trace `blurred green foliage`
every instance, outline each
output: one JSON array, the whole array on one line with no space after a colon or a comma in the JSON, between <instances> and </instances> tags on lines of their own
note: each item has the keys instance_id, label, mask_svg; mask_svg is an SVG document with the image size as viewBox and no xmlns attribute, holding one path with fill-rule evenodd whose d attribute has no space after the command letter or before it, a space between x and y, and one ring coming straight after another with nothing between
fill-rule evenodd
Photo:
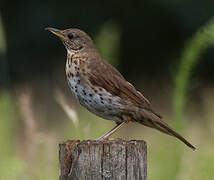
<instances>
[{"instance_id":1,"label":"blurred green foliage","mask_svg":"<svg viewBox=\"0 0 214 180\"><path fill-rule=\"evenodd\" d=\"M0 54L5 53L6 49L6 41L4 37L5 37L4 34L3 29L3 25L2 20L0 15Z\"/></svg>"},{"instance_id":2,"label":"blurred green foliage","mask_svg":"<svg viewBox=\"0 0 214 180\"><path fill-rule=\"evenodd\" d=\"M175 120L180 123L178 127L180 127L181 128L184 123L184 111L187 98L187 92L188 88L191 83L191 76L194 69L198 63L200 59L200 58L206 49L207 48L214 45L214 20L212 19L211 21L196 33L192 39L188 41L183 51L180 59L180 63L178 67L178 72L174 75L175 79L175 87L173 100L174 106Z\"/></svg>"},{"instance_id":3,"label":"blurred green foliage","mask_svg":"<svg viewBox=\"0 0 214 180\"><path fill-rule=\"evenodd\" d=\"M184 110L187 97L187 91L192 72L197 64L202 54L207 47L213 44L214 40L214 25L212 21L199 31L195 35L187 44L181 56L181 62L178 68L178 72L174 76L176 77L174 95L172 99L174 103L175 119L174 125L178 123L181 131L181 123L184 130L188 128L188 135L194 137L198 146L196 152L193 152L181 143L170 137L163 135L159 138L158 132L151 130L144 132L142 137L142 131L136 132L133 129L133 134L138 132L138 136L142 139L148 140L148 173L149 179L180 180L187 180L191 179L200 180L210 180L213 178L214 166L214 160L213 151L214 147L212 134L204 135L205 127L201 125L203 122L196 122L190 127L187 121L184 121L185 114ZM58 179L58 170L57 147L58 141L63 140L67 138L72 139L95 139L109 129L113 122L102 120L94 115L81 108L78 109L79 118L80 120L78 129L72 125L70 121L66 121L62 129L60 129L63 133L59 139L57 139L59 133L49 134L51 130L49 128L44 132L43 136L38 136L40 141L36 143L36 159L33 171L28 165L23 156L17 150L20 145L22 140L17 138L17 131L16 126L20 127L17 99L8 92L2 91L0 93L0 142L1 146L0 151L0 179L17 180L34 179L49 180ZM117 54L120 44L121 29L115 22L107 22L102 25L95 36L95 42L103 57L117 66L118 62L111 62L112 59L118 59L119 54ZM49 143L49 139L54 138L51 146ZM52 131L59 131L59 126ZM6 47L6 44L1 46Z\"/></svg>"},{"instance_id":4,"label":"blurred green foliage","mask_svg":"<svg viewBox=\"0 0 214 180\"><path fill-rule=\"evenodd\" d=\"M98 31L98 32L95 37L95 40L94 40L99 52L102 54L104 60L108 61L110 63L115 66L118 66L119 62L118 63L119 58L119 54L120 50L119 51L120 45L121 30L119 26L119 25L114 22L110 21L108 21L102 25Z\"/></svg>"},{"instance_id":5,"label":"blurred green foliage","mask_svg":"<svg viewBox=\"0 0 214 180\"><path fill-rule=\"evenodd\" d=\"M17 112L16 114L15 109L14 100L9 93L5 92L0 92L0 147L1 145L0 152L0 179L22 179L24 176L23 171L24 173L25 164L23 160L17 156L16 155L16 134Z\"/></svg>"},{"instance_id":6,"label":"blurred green foliage","mask_svg":"<svg viewBox=\"0 0 214 180\"><path fill-rule=\"evenodd\" d=\"M17 156L16 151L16 133L17 114L15 102L14 98L11 95L11 93L1 89L0 94L0 179L24 179L24 175L23 173L25 168L25 164L23 160ZM5 61L4 56L6 52L6 42L3 30L3 24L1 20L1 15L0 18L0 62L1 60L0 65L4 67L0 67L1 71L7 71L2 69L6 66L3 66L4 64L3 60L4 61ZM4 78L5 74L3 72L0 72L1 77L0 78L1 82L3 77Z\"/></svg>"}]
</instances>

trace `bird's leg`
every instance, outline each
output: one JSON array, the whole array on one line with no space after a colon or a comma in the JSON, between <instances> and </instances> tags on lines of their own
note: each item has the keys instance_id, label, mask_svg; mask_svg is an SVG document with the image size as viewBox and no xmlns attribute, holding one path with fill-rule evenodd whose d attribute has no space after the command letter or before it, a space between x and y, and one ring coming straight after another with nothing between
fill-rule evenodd
<instances>
[{"instance_id":1,"label":"bird's leg","mask_svg":"<svg viewBox=\"0 0 214 180\"><path fill-rule=\"evenodd\" d=\"M124 122L123 122L119 124L118 124L108 132L106 133L102 136L97 139L99 141L103 140L108 139L108 137L112 135L112 134L118 130L126 124L125 120Z\"/></svg>"},{"instance_id":2,"label":"bird's leg","mask_svg":"<svg viewBox=\"0 0 214 180\"><path fill-rule=\"evenodd\" d=\"M127 123L131 121L131 118L130 118L126 116L127 117L123 117L124 121L123 122L118 124L108 132L106 133L102 136L97 139L99 141L108 139L109 135L110 136L125 125Z\"/></svg>"}]
</instances>

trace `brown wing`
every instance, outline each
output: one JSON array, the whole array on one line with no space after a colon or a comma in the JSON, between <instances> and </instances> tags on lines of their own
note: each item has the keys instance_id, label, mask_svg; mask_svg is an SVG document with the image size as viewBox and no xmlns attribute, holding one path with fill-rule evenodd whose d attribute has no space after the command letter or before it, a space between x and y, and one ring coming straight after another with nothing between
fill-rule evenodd
<instances>
[{"instance_id":1,"label":"brown wing","mask_svg":"<svg viewBox=\"0 0 214 180\"><path fill-rule=\"evenodd\" d=\"M126 81L122 75L111 65L101 59L97 60L98 59L94 59L89 62L89 67L91 71L89 74L89 78L90 82L94 85L101 86L113 95L118 96L131 102L136 106L143 108L152 112L161 118L161 116L157 113L152 110L150 102L139 92L135 89L133 85Z\"/></svg>"}]
</instances>

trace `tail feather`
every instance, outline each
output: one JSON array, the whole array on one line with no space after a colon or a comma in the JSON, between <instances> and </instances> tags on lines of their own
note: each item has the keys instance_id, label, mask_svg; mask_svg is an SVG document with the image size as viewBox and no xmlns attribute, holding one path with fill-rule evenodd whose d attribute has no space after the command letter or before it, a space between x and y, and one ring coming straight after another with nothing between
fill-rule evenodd
<instances>
[{"instance_id":1,"label":"tail feather","mask_svg":"<svg viewBox=\"0 0 214 180\"><path fill-rule=\"evenodd\" d=\"M167 131L167 135L168 134L177 138L184 143L193 150L197 149L196 148L182 136L170 127L169 126L169 125L164 122L160 119L159 121L156 121L156 123Z\"/></svg>"},{"instance_id":2,"label":"tail feather","mask_svg":"<svg viewBox=\"0 0 214 180\"><path fill-rule=\"evenodd\" d=\"M142 116L140 116L144 118L140 118L145 120L136 121L144 125L149 127L154 128L166 134L173 136L177 138L193 150L197 149L189 142L183 137L169 126L168 124L161 120L161 118L157 116L153 113L146 110L142 110L141 113Z\"/></svg>"}]
</instances>

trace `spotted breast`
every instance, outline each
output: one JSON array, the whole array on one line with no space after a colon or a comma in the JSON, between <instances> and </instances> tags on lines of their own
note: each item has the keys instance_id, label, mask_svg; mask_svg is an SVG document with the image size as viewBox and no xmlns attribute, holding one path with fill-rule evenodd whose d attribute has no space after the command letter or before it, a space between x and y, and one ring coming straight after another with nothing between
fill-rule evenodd
<instances>
[{"instance_id":1,"label":"spotted breast","mask_svg":"<svg viewBox=\"0 0 214 180\"><path fill-rule=\"evenodd\" d=\"M121 107L121 103L122 99L118 96L114 96L105 90L104 88L92 85L88 79L87 73L91 70L86 67L88 66L86 57L74 57L68 53L66 65L66 73L69 86L71 89L73 94L79 102L80 104L86 108L91 112L99 116L109 120L113 120L119 123L123 121L121 116L124 111L124 109L122 105ZM121 115L117 112L120 111Z\"/></svg>"}]
</instances>

